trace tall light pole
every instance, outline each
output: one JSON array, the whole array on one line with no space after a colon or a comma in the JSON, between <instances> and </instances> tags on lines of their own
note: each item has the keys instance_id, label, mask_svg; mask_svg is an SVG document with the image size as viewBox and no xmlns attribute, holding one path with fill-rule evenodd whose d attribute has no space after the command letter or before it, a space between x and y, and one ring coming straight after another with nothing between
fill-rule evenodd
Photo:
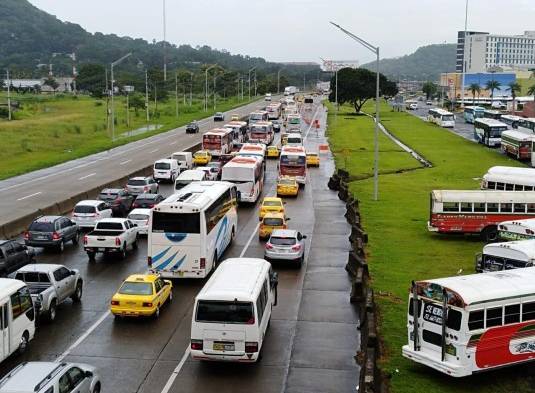
<instances>
[{"instance_id":1,"label":"tall light pole","mask_svg":"<svg viewBox=\"0 0 535 393\"><path fill-rule=\"evenodd\" d=\"M306 73L304 73L303 76L303 94L306 90Z\"/></svg>"},{"instance_id":2,"label":"tall light pole","mask_svg":"<svg viewBox=\"0 0 535 393\"><path fill-rule=\"evenodd\" d=\"M379 47L374 46L350 32L343 28L337 24L330 22L331 24L339 29L347 35L375 54L376 54L376 106L375 125L374 148L374 200L378 201L378 174L379 156L378 139L380 116L380 104L379 100L380 96L380 87L379 68L380 52Z\"/></svg>"},{"instance_id":3,"label":"tall light pole","mask_svg":"<svg viewBox=\"0 0 535 393\"><path fill-rule=\"evenodd\" d=\"M338 99L338 65L335 65L335 103L337 112L337 114L339 110Z\"/></svg>"},{"instance_id":4,"label":"tall light pole","mask_svg":"<svg viewBox=\"0 0 535 393\"><path fill-rule=\"evenodd\" d=\"M208 108L207 104L208 98L208 71L216 67L218 65L212 65L205 70L205 98L204 107L204 111L207 112Z\"/></svg>"},{"instance_id":5,"label":"tall light pole","mask_svg":"<svg viewBox=\"0 0 535 393\"><path fill-rule=\"evenodd\" d=\"M175 100L176 114L177 119L179 115L178 102L178 74L176 69L175 72Z\"/></svg>"},{"instance_id":6,"label":"tall light pole","mask_svg":"<svg viewBox=\"0 0 535 393\"><path fill-rule=\"evenodd\" d=\"M164 69L163 67L164 75L164 81L167 81L167 55L166 34L166 0L163 0L163 36L164 56Z\"/></svg>"},{"instance_id":7,"label":"tall light pole","mask_svg":"<svg viewBox=\"0 0 535 393\"><path fill-rule=\"evenodd\" d=\"M148 131L150 119L149 108L149 104L148 85L148 72L149 71L145 70L145 101L146 115L147 127L147 131Z\"/></svg>"},{"instance_id":8,"label":"tall light pole","mask_svg":"<svg viewBox=\"0 0 535 393\"><path fill-rule=\"evenodd\" d=\"M190 91L189 102L189 106L193 105L192 104L192 95L193 83L194 73L192 72L190 72L191 77L190 80Z\"/></svg>"},{"instance_id":9,"label":"tall light pole","mask_svg":"<svg viewBox=\"0 0 535 393\"><path fill-rule=\"evenodd\" d=\"M112 141L115 141L115 127L114 106L114 67L132 55L132 53L128 53L128 54L122 57L114 62L111 63L111 108L112 120L111 118L112 126Z\"/></svg>"},{"instance_id":10,"label":"tall light pole","mask_svg":"<svg viewBox=\"0 0 535 393\"><path fill-rule=\"evenodd\" d=\"M8 120L11 121L12 119L11 102L10 87L11 83L10 76L8 68L6 71L7 87L7 94L8 114Z\"/></svg>"},{"instance_id":11,"label":"tall light pole","mask_svg":"<svg viewBox=\"0 0 535 393\"><path fill-rule=\"evenodd\" d=\"M468 0L466 0L465 13L464 37L463 59L462 60L462 80L461 95L462 93L461 102L461 106L464 107L465 89L465 83L466 63L465 58L467 39L467 29L468 7Z\"/></svg>"},{"instance_id":12,"label":"tall light pole","mask_svg":"<svg viewBox=\"0 0 535 393\"><path fill-rule=\"evenodd\" d=\"M280 94L280 74L282 70L282 68L278 70L277 75L277 94Z\"/></svg>"},{"instance_id":13,"label":"tall light pole","mask_svg":"<svg viewBox=\"0 0 535 393\"><path fill-rule=\"evenodd\" d=\"M248 86L249 102L251 99L251 72L256 70L256 66L252 68L248 71Z\"/></svg>"}]
</instances>

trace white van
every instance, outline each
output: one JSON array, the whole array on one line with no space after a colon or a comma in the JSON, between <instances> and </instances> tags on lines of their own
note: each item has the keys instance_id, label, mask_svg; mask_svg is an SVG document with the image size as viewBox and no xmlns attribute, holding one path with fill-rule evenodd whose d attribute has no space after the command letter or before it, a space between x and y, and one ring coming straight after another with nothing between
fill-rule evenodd
<instances>
[{"instance_id":1,"label":"white van","mask_svg":"<svg viewBox=\"0 0 535 393\"><path fill-rule=\"evenodd\" d=\"M173 159L177 161L178 162L179 172L193 168L193 157L191 152L176 152L171 155L171 159Z\"/></svg>"},{"instance_id":2,"label":"white van","mask_svg":"<svg viewBox=\"0 0 535 393\"><path fill-rule=\"evenodd\" d=\"M196 181L200 181L207 180L206 174L203 170L191 169L190 170L186 170L179 175L175 181L175 185L174 186L175 192L181 189L192 182Z\"/></svg>"},{"instance_id":3,"label":"white van","mask_svg":"<svg viewBox=\"0 0 535 393\"><path fill-rule=\"evenodd\" d=\"M303 146L303 139L300 133L289 133L286 138L287 141L285 146Z\"/></svg>"},{"instance_id":4,"label":"white van","mask_svg":"<svg viewBox=\"0 0 535 393\"><path fill-rule=\"evenodd\" d=\"M193 359L202 360L213 360L243 362L256 362L259 358L267 328L270 320L272 309L277 303L277 294L278 276L273 271L270 263L262 259L254 258L233 258L223 261L196 297L191 326L191 355Z\"/></svg>"},{"instance_id":5,"label":"white van","mask_svg":"<svg viewBox=\"0 0 535 393\"><path fill-rule=\"evenodd\" d=\"M2 322L0 325L0 361L4 360L19 349L20 353L25 351L29 343L34 337L35 332L36 314L30 292L25 283L19 280L4 278L0 278L0 313Z\"/></svg>"},{"instance_id":6,"label":"white van","mask_svg":"<svg viewBox=\"0 0 535 393\"><path fill-rule=\"evenodd\" d=\"M157 181L168 181L173 183L180 172L177 160L173 159L161 159L154 162L153 173L153 178Z\"/></svg>"}]
</instances>

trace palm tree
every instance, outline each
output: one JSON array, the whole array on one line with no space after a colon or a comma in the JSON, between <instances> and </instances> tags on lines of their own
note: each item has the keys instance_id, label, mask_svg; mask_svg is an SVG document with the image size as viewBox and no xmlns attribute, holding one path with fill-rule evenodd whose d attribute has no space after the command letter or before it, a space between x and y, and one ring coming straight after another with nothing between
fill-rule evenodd
<instances>
[{"instance_id":1,"label":"palm tree","mask_svg":"<svg viewBox=\"0 0 535 393\"><path fill-rule=\"evenodd\" d=\"M530 95L535 95L535 85L533 85L529 87L527 91L527 94Z\"/></svg>"},{"instance_id":2,"label":"palm tree","mask_svg":"<svg viewBox=\"0 0 535 393\"><path fill-rule=\"evenodd\" d=\"M490 80L488 81L487 81L485 89L490 91L491 93L491 105L492 103L494 94L494 90L496 90L500 88L501 87L501 83L498 81L494 80Z\"/></svg>"},{"instance_id":3,"label":"palm tree","mask_svg":"<svg viewBox=\"0 0 535 393\"><path fill-rule=\"evenodd\" d=\"M475 106L475 98L477 92L477 94L479 99L479 96L481 89L480 85L477 83L472 83L471 85L470 83L469 90L471 91L473 98L473 103Z\"/></svg>"},{"instance_id":4,"label":"palm tree","mask_svg":"<svg viewBox=\"0 0 535 393\"><path fill-rule=\"evenodd\" d=\"M512 100L512 114L514 114L515 108L515 103L517 95L521 90L521 86L519 83L515 82L511 82L507 85L510 87L506 90L511 92Z\"/></svg>"}]
</instances>

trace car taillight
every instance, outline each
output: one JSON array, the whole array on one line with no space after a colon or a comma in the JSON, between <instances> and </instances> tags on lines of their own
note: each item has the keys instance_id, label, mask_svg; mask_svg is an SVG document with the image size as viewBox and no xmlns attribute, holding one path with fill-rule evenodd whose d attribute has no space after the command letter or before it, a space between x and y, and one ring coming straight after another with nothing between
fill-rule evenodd
<instances>
[{"instance_id":1,"label":"car taillight","mask_svg":"<svg viewBox=\"0 0 535 393\"><path fill-rule=\"evenodd\" d=\"M194 350L203 350L203 341L201 340L196 340L192 339L191 342L191 349Z\"/></svg>"},{"instance_id":2,"label":"car taillight","mask_svg":"<svg viewBox=\"0 0 535 393\"><path fill-rule=\"evenodd\" d=\"M133 208L137 208L139 205L136 203L135 202L132 206Z\"/></svg>"},{"instance_id":3,"label":"car taillight","mask_svg":"<svg viewBox=\"0 0 535 393\"><path fill-rule=\"evenodd\" d=\"M30 233L26 231L25 233L24 231L24 236L23 234L25 240L29 240L30 238Z\"/></svg>"},{"instance_id":4,"label":"car taillight","mask_svg":"<svg viewBox=\"0 0 535 393\"><path fill-rule=\"evenodd\" d=\"M147 258L147 263L150 268L152 265L152 258L153 257L149 256Z\"/></svg>"},{"instance_id":5,"label":"car taillight","mask_svg":"<svg viewBox=\"0 0 535 393\"><path fill-rule=\"evenodd\" d=\"M254 325L255 323L255 317L253 316L245 323L249 325Z\"/></svg>"},{"instance_id":6,"label":"car taillight","mask_svg":"<svg viewBox=\"0 0 535 393\"><path fill-rule=\"evenodd\" d=\"M86 234L83 239L83 244L86 245L87 245L88 241L88 238Z\"/></svg>"},{"instance_id":7,"label":"car taillight","mask_svg":"<svg viewBox=\"0 0 535 393\"><path fill-rule=\"evenodd\" d=\"M115 244L116 246L120 246L121 244L121 239L118 237L116 237L115 240Z\"/></svg>"},{"instance_id":8,"label":"car taillight","mask_svg":"<svg viewBox=\"0 0 535 393\"><path fill-rule=\"evenodd\" d=\"M58 240L60 239L60 235L56 232L53 232L52 237L53 240Z\"/></svg>"},{"instance_id":9,"label":"car taillight","mask_svg":"<svg viewBox=\"0 0 535 393\"><path fill-rule=\"evenodd\" d=\"M301 249L301 245L297 244L299 245L294 245L292 248L293 251L299 251Z\"/></svg>"},{"instance_id":10,"label":"car taillight","mask_svg":"<svg viewBox=\"0 0 535 393\"><path fill-rule=\"evenodd\" d=\"M153 307L153 303L151 302L143 302L142 305L142 307Z\"/></svg>"},{"instance_id":11,"label":"car taillight","mask_svg":"<svg viewBox=\"0 0 535 393\"><path fill-rule=\"evenodd\" d=\"M258 352L258 342L245 342L245 352L248 353L254 353Z\"/></svg>"},{"instance_id":12,"label":"car taillight","mask_svg":"<svg viewBox=\"0 0 535 393\"><path fill-rule=\"evenodd\" d=\"M114 204L116 205L121 203L122 201L122 199L120 198L118 198L114 200Z\"/></svg>"},{"instance_id":13,"label":"car taillight","mask_svg":"<svg viewBox=\"0 0 535 393\"><path fill-rule=\"evenodd\" d=\"M149 187L148 186L144 186L144 190L145 192L149 190Z\"/></svg>"},{"instance_id":14,"label":"car taillight","mask_svg":"<svg viewBox=\"0 0 535 393\"><path fill-rule=\"evenodd\" d=\"M282 225L282 229L287 229L287 225Z\"/></svg>"},{"instance_id":15,"label":"car taillight","mask_svg":"<svg viewBox=\"0 0 535 393\"><path fill-rule=\"evenodd\" d=\"M265 248L269 250L273 249L273 247L270 243L266 243Z\"/></svg>"},{"instance_id":16,"label":"car taillight","mask_svg":"<svg viewBox=\"0 0 535 393\"><path fill-rule=\"evenodd\" d=\"M201 269L205 269L206 265L206 259L204 258L200 258L200 267Z\"/></svg>"},{"instance_id":17,"label":"car taillight","mask_svg":"<svg viewBox=\"0 0 535 393\"><path fill-rule=\"evenodd\" d=\"M118 306L120 304L119 301L113 300L111 301L111 305Z\"/></svg>"}]
</instances>

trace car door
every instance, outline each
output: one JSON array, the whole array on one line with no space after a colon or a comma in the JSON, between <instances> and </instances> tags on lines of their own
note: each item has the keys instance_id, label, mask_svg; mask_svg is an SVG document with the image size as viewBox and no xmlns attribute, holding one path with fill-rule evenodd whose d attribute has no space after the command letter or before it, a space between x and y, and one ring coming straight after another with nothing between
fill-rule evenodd
<instances>
[{"instance_id":1,"label":"car door","mask_svg":"<svg viewBox=\"0 0 535 393\"><path fill-rule=\"evenodd\" d=\"M70 220L66 218L61 218L59 221L60 231L61 235L64 240L64 241L68 241L72 239L74 237L72 227L70 224Z\"/></svg>"},{"instance_id":2,"label":"car door","mask_svg":"<svg viewBox=\"0 0 535 393\"><path fill-rule=\"evenodd\" d=\"M156 296L157 298L157 303L161 305L163 305L166 299L165 300L164 291L164 286L162 285L163 283L161 279L157 279L154 283Z\"/></svg>"},{"instance_id":3,"label":"car door","mask_svg":"<svg viewBox=\"0 0 535 393\"><path fill-rule=\"evenodd\" d=\"M21 244L15 241L11 243L13 250L13 262L12 266L14 270L19 268L27 264L29 261L28 254L27 256L26 250Z\"/></svg>"},{"instance_id":4,"label":"car door","mask_svg":"<svg viewBox=\"0 0 535 393\"><path fill-rule=\"evenodd\" d=\"M72 389L67 392L72 393L90 393L90 386L91 380L86 376L85 372L78 367L74 366L69 369L66 374L69 378L70 389Z\"/></svg>"},{"instance_id":5,"label":"car door","mask_svg":"<svg viewBox=\"0 0 535 393\"><path fill-rule=\"evenodd\" d=\"M8 301L4 299L0 305L0 360L5 359L10 353L9 349L10 345L9 324L9 306Z\"/></svg>"},{"instance_id":6,"label":"car door","mask_svg":"<svg viewBox=\"0 0 535 393\"><path fill-rule=\"evenodd\" d=\"M131 221L128 220L124 222L125 230L126 241L127 245L132 245L135 239L136 228Z\"/></svg>"},{"instance_id":7,"label":"car door","mask_svg":"<svg viewBox=\"0 0 535 393\"><path fill-rule=\"evenodd\" d=\"M53 275L56 282L56 289L58 297L58 304L60 303L68 297L70 292L74 289L72 283L73 279L71 279L70 271L63 267L61 267L53 271Z\"/></svg>"},{"instance_id":8,"label":"car door","mask_svg":"<svg viewBox=\"0 0 535 393\"><path fill-rule=\"evenodd\" d=\"M97 210L99 211L102 218L108 218L112 217L112 212L111 208L108 204L104 203L102 203L97 206Z\"/></svg>"}]
</instances>

